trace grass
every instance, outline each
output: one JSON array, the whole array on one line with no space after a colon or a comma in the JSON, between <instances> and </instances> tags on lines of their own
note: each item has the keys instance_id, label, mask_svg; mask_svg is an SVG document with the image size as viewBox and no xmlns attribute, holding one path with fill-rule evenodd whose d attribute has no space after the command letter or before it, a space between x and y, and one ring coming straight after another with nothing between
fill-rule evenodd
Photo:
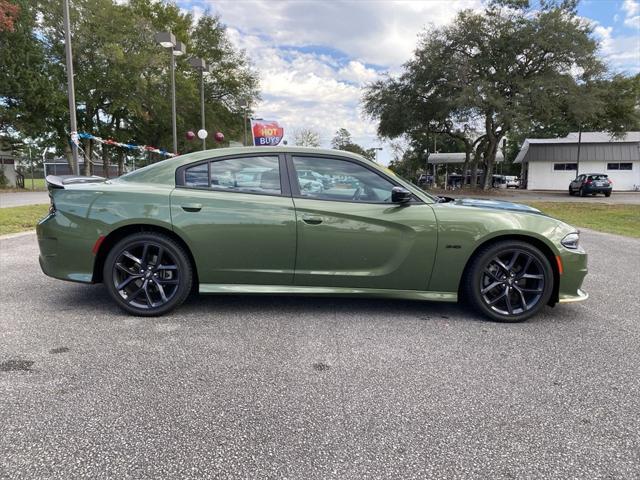
<instances>
[{"instance_id":1,"label":"grass","mask_svg":"<svg viewBox=\"0 0 640 480\"><path fill-rule=\"evenodd\" d=\"M640 238L640 205L627 205L579 202L581 203L545 202L527 202L527 204L539 209L548 215L559 219L574 226L587 228L602 232Z\"/></svg>"},{"instance_id":2,"label":"grass","mask_svg":"<svg viewBox=\"0 0 640 480\"><path fill-rule=\"evenodd\" d=\"M0 235L21 232L35 229L36 223L48 213L49 204L39 204L37 205L20 206L14 207L0 208Z\"/></svg>"},{"instance_id":3,"label":"grass","mask_svg":"<svg viewBox=\"0 0 640 480\"><path fill-rule=\"evenodd\" d=\"M25 189L14 187L0 187L0 193L18 192L41 191L47 191L46 183L44 178L34 178L33 183L33 191L32 189L31 178L25 178Z\"/></svg>"}]
</instances>

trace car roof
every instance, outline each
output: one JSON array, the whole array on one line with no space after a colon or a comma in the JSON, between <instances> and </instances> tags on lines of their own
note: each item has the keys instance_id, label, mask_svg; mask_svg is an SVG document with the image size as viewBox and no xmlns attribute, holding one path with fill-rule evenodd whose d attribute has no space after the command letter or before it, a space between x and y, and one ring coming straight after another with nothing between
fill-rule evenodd
<instances>
[{"instance_id":1,"label":"car roof","mask_svg":"<svg viewBox=\"0 0 640 480\"><path fill-rule=\"evenodd\" d=\"M147 183L169 185L175 184L175 173L177 168L200 161L212 160L219 157L242 155L249 154L253 156L258 155L274 155L286 153L293 154L330 156L352 159L367 165L374 169L394 177L396 181L429 203L433 202L434 198L401 178L384 166L367 159L360 155L342 150L301 147L278 146L274 147L251 147L219 148L195 152L163 160L139 169L119 177L117 181Z\"/></svg>"}]
</instances>

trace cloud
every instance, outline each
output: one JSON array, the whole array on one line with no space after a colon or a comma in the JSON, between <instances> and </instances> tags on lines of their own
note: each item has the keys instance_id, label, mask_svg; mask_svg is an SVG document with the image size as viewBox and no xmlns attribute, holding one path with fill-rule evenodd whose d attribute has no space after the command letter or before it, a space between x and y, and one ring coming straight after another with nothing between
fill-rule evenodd
<instances>
[{"instance_id":1,"label":"cloud","mask_svg":"<svg viewBox=\"0 0 640 480\"><path fill-rule=\"evenodd\" d=\"M624 0L622 5L621 10L625 12L624 24L629 27L640 30L640 2L637 0Z\"/></svg>"},{"instance_id":2,"label":"cloud","mask_svg":"<svg viewBox=\"0 0 640 480\"><path fill-rule=\"evenodd\" d=\"M614 35L614 28L611 26L606 27L594 21L594 34L600 42L600 50L604 59L613 70L617 72L624 72L634 74L640 72L640 38L636 35L627 36L623 35Z\"/></svg>"},{"instance_id":3,"label":"cloud","mask_svg":"<svg viewBox=\"0 0 640 480\"><path fill-rule=\"evenodd\" d=\"M241 27L246 34L268 35L276 44L296 46L317 45L327 45L365 63L389 66L398 66L408 59L415 47L417 36L426 24L442 25L451 21L460 9L481 7L481 0L440 0L424 2L412 1L383 1L379 2L353 1L299 1L277 2L262 0L250 1L225 0L215 1L210 0L208 4L213 10L219 12L227 24Z\"/></svg>"},{"instance_id":4,"label":"cloud","mask_svg":"<svg viewBox=\"0 0 640 480\"><path fill-rule=\"evenodd\" d=\"M628 16L634 16L638 14L640 14L640 2L636 0L624 0L623 4L622 5L622 9L626 14Z\"/></svg>"}]
</instances>

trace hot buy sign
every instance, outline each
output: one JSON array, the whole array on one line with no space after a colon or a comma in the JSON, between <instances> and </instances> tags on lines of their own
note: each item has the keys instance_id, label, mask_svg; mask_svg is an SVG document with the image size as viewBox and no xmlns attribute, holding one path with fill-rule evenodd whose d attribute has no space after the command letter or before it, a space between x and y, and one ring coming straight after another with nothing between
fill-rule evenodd
<instances>
[{"instance_id":1,"label":"hot buy sign","mask_svg":"<svg viewBox=\"0 0 640 480\"><path fill-rule=\"evenodd\" d=\"M251 120L253 139L254 146L274 146L279 144L283 137L284 133L284 129L280 127L277 121Z\"/></svg>"}]
</instances>

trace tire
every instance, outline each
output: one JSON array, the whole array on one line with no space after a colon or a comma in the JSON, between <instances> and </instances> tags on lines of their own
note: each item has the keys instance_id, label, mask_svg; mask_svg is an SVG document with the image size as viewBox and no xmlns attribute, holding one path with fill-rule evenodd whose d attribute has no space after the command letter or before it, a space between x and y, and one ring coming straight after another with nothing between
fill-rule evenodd
<instances>
[{"instance_id":1,"label":"tire","mask_svg":"<svg viewBox=\"0 0 640 480\"><path fill-rule=\"evenodd\" d=\"M466 270L462 290L464 297L473 308L492 320L500 322L521 322L538 313L549 301L553 291L554 277L550 262L539 249L523 241L505 240L483 248L475 254ZM496 259L503 265L501 267Z\"/></svg>"},{"instance_id":2,"label":"tire","mask_svg":"<svg viewBox=\"0 0 640 480\"><path fill-rule=\"evenodd\" d=\"M610 197L611 196L611 192L607 192L606 194L605 192L605 197Z\"/></svg>"},{"instance_id":3,"label":"tire","mask_svg":"<svg viewBox=\"0 0 640 480\"><path fill-rule=\"evenodd\" d=\"M572 189L570 187L568 191L570 196L574 196L574 193Z\"/></svg>"},{"instance_id":4,"label":"tire","mask_svg":"<svg viewBox=\"0 0 640 480\"><path fill-rule=\"evenodd\" d=\"M188 256L183 247L166 235L158 233L136 233L126 237L113 246L106 258L104 266L104 283L110 295L117 305L129 313L138 316L157 316L165 314L182 304L191 292L193 281L193 268Z\"/></svg>"},{"instance_id":5,"label":"tire","mask_svg":"<svg viewBox=\"0 0 640 480\"><path fill-rule=\"evenodd\" d=\"M584 191L582 187L579 190L579 195L582 197L586 197L586 193Z\"/></svg>"}]
</instances>

